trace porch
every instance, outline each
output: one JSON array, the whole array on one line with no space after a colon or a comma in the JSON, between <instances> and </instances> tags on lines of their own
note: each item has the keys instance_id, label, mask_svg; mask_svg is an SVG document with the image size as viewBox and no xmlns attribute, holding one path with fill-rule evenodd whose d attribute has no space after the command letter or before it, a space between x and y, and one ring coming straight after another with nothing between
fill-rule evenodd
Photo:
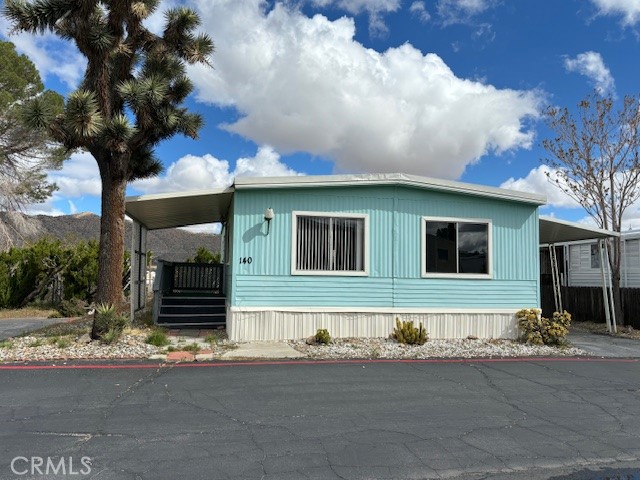
<instances>
[{"instance_id":1,"label":"porch","mask_svg":"<svg viewBox=\"0 0 640 480\"><path fill-rule=\"evenodd\" d=\"M227 298L227 283L224 278L228 273L226 265L229 236L227 226L234 188L180 193L147 195L140 197L127 197L126 202L126 214L134 221L131 248L132 277L131 284L131 316L147 306L147 292L145 286L147 266L147 232L151 230L215 223L221 224L221 259L219 264L172 262L159 259L153 287L153 316L155 323L171 328L217 328L226 326Z\"/></svg>"},{"instance_id":2,"label":"porch","mask_svg":"<svg viewBox=\"0 0 640 480\"><path fill-rule=\"evenodd\" d=\"M154 296L153 318L155 323L159 325L173 328L186 327L213 328L226 326L226 298L224 294L224 264L194 263L177 263L160 261L153 290Z\"/></svg>"}]
</instances>

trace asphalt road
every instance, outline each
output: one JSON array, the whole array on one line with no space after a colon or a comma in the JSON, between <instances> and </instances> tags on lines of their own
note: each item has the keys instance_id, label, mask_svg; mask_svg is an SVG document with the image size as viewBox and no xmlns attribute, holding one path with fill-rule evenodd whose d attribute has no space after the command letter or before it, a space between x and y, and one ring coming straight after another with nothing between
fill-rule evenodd
<instances>
[{"instance_id":1,"label":"asphalt road","mask_svg":"<svg viewBox=\"0 0 640 480\"><path fill-rule=\"evenodd\" d=\"M64 322L66 319L54 318L19 318L15 319L0 319L0 340L12 337L48 326Z\"/></svg>"},{"instance_id":2,"label":"asphalt road","mask_svg":"<svg viewBox=\"0 0 640 480\"><path fill-rule=\"evenodd\" d=\"M533 360L529 361L402 363L284 364L108 369L0 370L0 478L191 479L419 479L434 478L487 479L559 479L640 478L640 363L635 360L557 361ZM13 475L10 462L20 457L13 465L18 474L32 466L33 457L65 462L67 476ZM82 457L90 459L90 473L82 475ZM639 477L612 477L614 473L637 473ZM77 474L69 477L69 461Z\"/></svg>"}]
</instances>

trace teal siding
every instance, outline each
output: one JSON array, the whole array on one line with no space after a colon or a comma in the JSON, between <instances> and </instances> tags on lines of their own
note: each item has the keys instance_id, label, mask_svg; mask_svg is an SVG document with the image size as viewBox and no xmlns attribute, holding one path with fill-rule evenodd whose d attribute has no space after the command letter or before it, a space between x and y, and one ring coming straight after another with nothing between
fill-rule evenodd
<instances>
[{"instance_id":1,"label":"teal siding","mask_svg":"<svg viewBox=\"0 0 640 480\"><path fill-rule=\"evenodd\" d=\"M337 306L404 307L513 308L539 305L538 214L534 205L404 187L380 186L338 188L241 190L235 192L234 207L231 305L238 306ZM291 275L292 211L308 211L364 213L369 215L369 277ZM421 220L423 216L490 219L492 224L493 279L477 279L421 278ZM276 212L268 235L262 212L269 206ZM251 257L251 263L241 263L241 259Z\"/></svg>"}]
</instances>

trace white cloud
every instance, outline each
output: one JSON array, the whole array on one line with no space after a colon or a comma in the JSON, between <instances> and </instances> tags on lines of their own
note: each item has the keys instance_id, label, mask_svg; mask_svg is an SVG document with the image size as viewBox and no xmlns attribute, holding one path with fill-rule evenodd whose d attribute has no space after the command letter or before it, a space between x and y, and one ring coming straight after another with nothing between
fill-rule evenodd
<instances>
[{"instance_id":1,"label":"white cloud","mask_svg":"<svg viewBox=\"0 0 640 480\"><path fill-rule=\"evenodd\" d=\"M547 216L559 217L558 212L553 211L552 208L581 209L586 215L577 222L582 223L592 226L597 226L597 222L585 212L579 204L552 182L559 178L554 174L554 170L546 165L542 165L531 170L526 177L516 179L510 178L501 184L500 187L509 189L546 195L547 199L547 206L552 209L544 212ZM622 231L640 228L640 201L637 201L626 210L622 222ZM550 173L551 181L547 178L547 173Z\"/></svg>"},{"instance_id":2,"label":"white cloud","mask_svg":"<svg viewBox=\"0 0 640 480\"><path fill-rule=\"evenodd\" d=\"M634 25L640 21L640 2L637 0L591 0L598 10L599 13L603 15L608 15L623 16L622 21L623 25L630 26Z\"/></svg>"},{"instance_id":3,"label":"white cloud","mask_svg":"<svg viewBox=\"0 0 640 480\"><path fill-rule=\"evenodd\" d=\"M310 18L279 3L267 13L259 0L197 0L205 29L217 39L217 51L213 59L215 69L196 67L191 72L200 102L236 107L241 117L226 128L260 144L269 144L282 153L302 151L335 160L337 171L389 172L401 171L447 178L459 178L467 165L490 153L531 147L534 133L526 127L527 120L538 116L541 99L540 92L502 89L456 76L437 54L425 54L408 43L381 53L365 47L354 39L355 27L352 19L342 18L332 21L319 14Z\"/></svg>"},{"instance_id":4,"label":"white cloud","mask_svg":"<svg viewBox=\"0 0 640 480\"><path fill-rule=\"evenodd\" d=\"M372 35L376 35L385 34L388 30L383 18L384 13L394 12L398 10L400 6L400 0L310 0L311 4L317 7L324 8L322 7L332 6L343 10L354 15L357 15L365 12L369 14L369 30Z\"/></svg>"},{"instance_id":5,"label":"white cloud","mask_svg":"<svg viewBox=\"0 0 640 480\"><path fill-rule=\"evenodd\" d=\"M412 15L416 16L420 21L424 23L428 22L431 18L431 16L427 10L425 6L425 1L415 1L410 5L409 10Z\"/></svg>"},{"instance_id":6,"label":"white cloud","mask_svg":"<svg viewBox=\"0 0 640 480\"><path fill-rule=\"evenodd\" d=\"M54 182L58 185L59 189L54 195L54 199L67 198L78 198L86 195L99 197L101 194L101 182L98 168L95 159L87 152L79 152L72 155L63 165L62 170L54 170L49 172L48 177L49 181Z\"/></svg>"},{"instance_id":7,"label":"white cloud","mask_svg":"<svg viewBox=\"0 0 640 480\"><path fill-rule=\"evenodd\" d=\"M615 83L610 71L604 63L602 56L598 52L590 51L578 54L575 58L566 57L564 60L565 69L570 72L576 72L588 78L591 82L596 90L600 95L615 94Z\"/></svg>"},{"instance_id":8,"label":"white cloud","mask_svg":"<svg viewBox=\"0 0 640 480\"><path fill-rule=\"evenodd\" d=\"M552 182L558 179L556 172L545 164L531 170L526 177L516 179L510 178L501 184L499 188L503 188L527 192L533 192L547 196L547 205L555 207L576 208L581 208L579 204Z\"/></svg>"},{"instance_id":9,"label":"white cloud","mask_svg":"<svg viewBox=\"0 0 640 480\"><path fill-rule=\"evenodd\" d=\"M436 5L436 10L444 26L456 24L468 24L473 22L476 17L490 8L494 2L493 0L439 0Z\"/></svg>"},{"instance_id":10,"label":"white cloud","mask_svg":"<svg viewBox=\"0 0 640 480\"><path fill-rule=\"evenodd\" d=\"M202 156L186 155L170 165L162 176L137 181L131 185L134 189L144 193L156 193L178 191L202 190L227 187L232 184L234 178L245 176L290 176L299 174L281 162L279 155L270 146L264 146L259 148L254 157L245 157L237 159L235 169L231 170L229 164L226 160L221 160L209 154Z\"/></svg>"},{"instance_id":11,"label":"white cloud","mask_svg":"<svg viewBox=\"0 0 640 480\"><path fill-rule=\"evenodd\" d=\"M63 40L51 33L36 35L21 33L9 35L12 27L9 22L4 16L0 15L0 34L16 45L16 49L19 53L27 55L36 66L43 80L51 76L55 76L70 88L76 88L83 77L87 62L74 45L69 41Z\"/></svg>"}]
</instances>

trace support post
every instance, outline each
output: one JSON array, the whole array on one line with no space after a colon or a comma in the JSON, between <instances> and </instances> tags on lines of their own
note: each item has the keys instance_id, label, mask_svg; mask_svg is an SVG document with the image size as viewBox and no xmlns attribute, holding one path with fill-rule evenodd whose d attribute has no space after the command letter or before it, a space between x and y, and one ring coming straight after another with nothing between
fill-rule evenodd
<instances>
[{"instance_id":1,"label":"support post","mask_svg":"<svg viewBox=\"0 0 640 480\"><path fill-rule=\"evenodd\" d=\"M131 321L134 318L135 312L143 308L146 304L147 289L146 286L146 277L147 229L140 223L134 220L132 231L131 260L131 279L130 283Z\"/></svg>"},{"instance_id":2,"label":"support post","mask_svg":"<svg viewBox=\"0 0 640 480\"><path fill-rule=\"evenodd\" d=\"M563 312L562 297L560 282L559 270L558 269L556 252L554 244L550 244L549 247L550 260L551 264L552 281L554 294L555 310L559 312Z\"/></svg>"},{"instance_id":3,"label":"support post","mask_svg":"<svg viewBox=\"0 0 640 480\"><path fill-rule=\"evenodd\" d=\"M608 241L606 239L604 242L606 262L608 282L608 286L609 302L611 313L611 324L613 333L617 333L617 325L615 311L615 306L613 293L612 280L612 274L609 253L608 245Z\"/></svg>"},{"instance_id":4,"label":"support post","mask_svg":"<svg viewBox=\"0 0 640 480\"><path fill-rule=\"evenodd\" d=\"M602 280L602 288L606 322L607 328L610 333L612 332L612 326L611 322L609 301L607 287L607 277L605 271L604 241L600 238L598 241L598 247L600 258L600 265Z\"/></svg>"}]
</instances>

